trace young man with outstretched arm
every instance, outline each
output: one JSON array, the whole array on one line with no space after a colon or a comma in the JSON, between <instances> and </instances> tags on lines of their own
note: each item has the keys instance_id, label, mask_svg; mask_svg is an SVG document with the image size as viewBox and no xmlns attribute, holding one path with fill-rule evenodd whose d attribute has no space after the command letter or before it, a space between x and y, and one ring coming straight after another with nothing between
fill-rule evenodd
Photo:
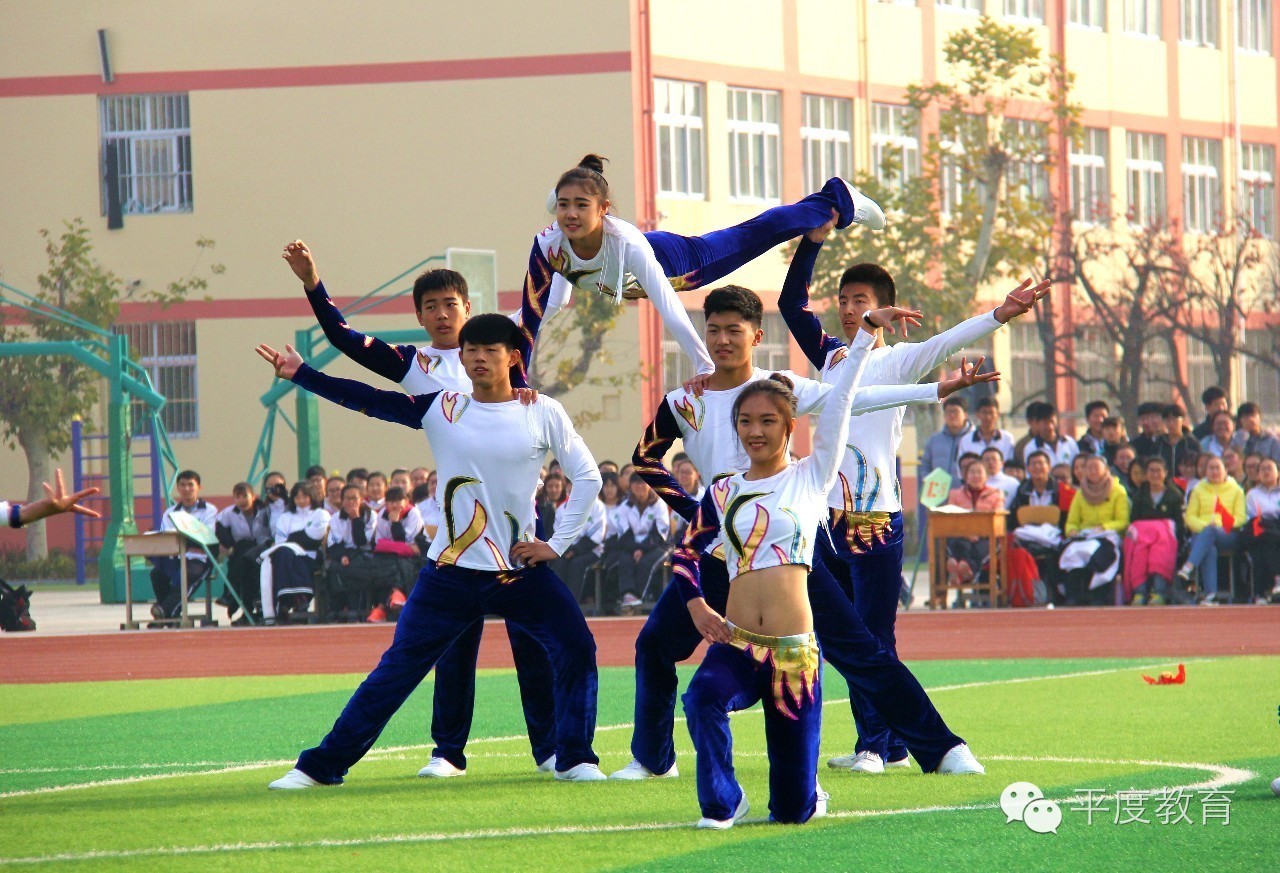
<instances>
[{"instance_id":1,"label":"young man with outstretched arm","mask_svg":"<svg viewBox=\"0 0 1280 873\"><path fill-rule=\"evenodd\" d=\"M602 482L593 460L560 403L548 398L522 404L510 381L510 369L520 361L520 329L501 315L480 315L468 321L459 334L463 364L474 388L470 393L443 391L412 395L374 389L357 381L332 378L309 368L289 346L283 354L261 345L257 353L301 388L372 417L424 430L438 463L447 536L437 536L398 623L392 644L318 747L303 752L295 768L269 786L278 790L340 784L349 768L370 749L389 720L456 639L488 614L502 615L528 634L547 651L554 673L556 779L567 781L603 780L592 746L595 723L597 680L594 641L573 596L548 567L578 538ZM547 543L534 538L534 500L541 463L551 451L575 487L559 513L557 533Z\"/></svg>"},{"instance_id":2,"label":"young man with outstretched arm","mask_svg":"<svg viewBox=\"0 0 1280 873\"><path fill-rule=\"evenodd\" d=\"M702 390L675 389L664 399L633 455L636 473L644 478L672 508L689 521L699 506L662 462L674 441L678 438L708 489L720 476L747 469L748 463L731 416L734 400L748 383L770 377L770 372L753 366L752 351L762 340L763 307L757 294L734 285L712 290L705 300L706 340L715 368ZM700 561L701 594L691 597L674 579L664 591L637 638L635 724L631 747L634 761L610 777L630 780L678 776L672 739L677 685L676 664L690 657L701 640L717 628L728 598L728 576L718 539L703 552ZM907 402L936 402L939 398L939 385L858 388L852 401L855 414ZM787 372L797 398L799 415L819 409L830 387ZM815 599L815 613L821 611Z\"/></svg>"},{"instance_id":3,"label":"young man with outstretched arm","mask_svg":"<svg viewBox=\"0 0 1280 873\"><path fill-rule=\"evenodd\" d=\"M902 441L903 408L897 407L863 415L852 430L837 481L828 498L831 515L831 540L819 539L819 550L852 600L863 623L896 656L894 627L902 582L903 528L900 485L896 473L896 457ZM1033 286L1029 279L1016 288L997 309L965 321L924 342L887 345L881 332L869 356L861 382L862 386L913 385L961 349L990 334L1011 319L1025 313L1050 290L1048 281ZM800 240L779 299L779 308L793 336L824 382L830 382L832 366L846 355L846 342L827 334L809 306L808 288L814 264L831 225L810 232ZM851 701L858 737L854 755L831 759L828 766L881 773L885 764L906 766L907 746L888 730L880 716L851 686ZM857 337L865 313L897 302L893 278L877 264L858 264L844 272L838 297L840 320L847 340Z\"/></svg>"},{"instance_id":4,"label":"young man with outstretched arm","mask_svg":"<svg viewBox=\"0 0 1280 873\"><path fill-rule=\"evenodd\" d=\"M333 347L369 370L397 384L412 395L442 391L468 393L472 387L461 362L459 332L471 314L466 279L454 270L432 269L417 277L413 287L414 306L418 323L425 329L431 342L419 346L390 344L352 329L330 297L320 277L313 255L301 239L286 245L282 256L300 279L317 320ZM431 733L435 745L430 762L420 772L420 776L448 777L466 774L465 746L469 736L474 708L476 666L484 624L468 628L436 665ZM551 696L552 670L545 650L519 628L509 623L507 627L533 758L541 771L554 769L554 703ZM525 375L543 313L536 295L523 294L521 311L522 335L520 360L510 373L513 386L526 387Z\"/></svg>"}]
</instances>

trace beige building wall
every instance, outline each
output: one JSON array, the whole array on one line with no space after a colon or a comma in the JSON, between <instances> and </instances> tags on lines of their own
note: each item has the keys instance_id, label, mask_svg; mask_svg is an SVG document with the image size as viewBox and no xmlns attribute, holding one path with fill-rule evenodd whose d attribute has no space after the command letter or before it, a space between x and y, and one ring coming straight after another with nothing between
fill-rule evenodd
<instances>
[{"instance_id":1,"label":"beige building wall","mask_svg":"<svg viewBox=\"0 0 1280 873\"><path fill-rule=\"evenodd\" d=\"M566 2L543 3L537 16L506 2L474 5L391 1L367 9L330 1L298 7L279 3L80 3L74 17L41 4L9 9L0 54L0 124L11 133L0 140L7 209L0 211L0 274L11 284L32 292L46 261L38 230L78 216L87 220L99 260L125 278L154 288L219 261L227 271L209 282L211 302L191 301L157 317L197 322L199 437L174 440L180 464L201 470L211 493L224 494L245 474L265 416L258 398L271 384L271 372L251 351L258 340L282 344L313 322L299 283L279 256L286 241L307 239L333 296L354 298L448 246L496 250L500 293L520 289L532 239L550 220L543 203L556 178L588 150L608 155L620 213L628 217L636 207L630 13L625 3L592 10L589 39L583 39L579 6ZM125 216L123 230L108 231L100 204L98 94L186 91L190 99L194 209L188 213ZM322 405L322 457L330 468L420 463L426 452L421 436ZM628 452L641 423L636 403L614 402L610 419L585 434L616 455L625 433ZM635 315L628 311L611 341L617 371L638 371ZM410 304L403 300L356 324L372 332L416 327ZM19 494L26 486L22 456L6 451L0 469L0 494ZM292 433L278 424L273 465L295 474ZM101 83L96 34L106 27L117 82ZM599 407L602 399L583 391L565 399L572 412ZM216 249L197 264L194 241L202 236L216 240ZM126 305L121 321L148 320L158 316ZM338 375L363 376L356 367L342 362L329 368ZM514 26L494 27L505 14Z\"/></svg>"}]
</instances>

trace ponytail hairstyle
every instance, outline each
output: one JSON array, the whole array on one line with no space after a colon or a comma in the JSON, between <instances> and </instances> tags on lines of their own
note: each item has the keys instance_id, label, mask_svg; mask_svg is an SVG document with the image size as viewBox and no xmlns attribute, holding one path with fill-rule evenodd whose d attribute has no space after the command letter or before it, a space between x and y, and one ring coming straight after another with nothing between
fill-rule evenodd
<instances>
[{"instance_id":1,"label":"ponytail hairstyle","mask_svg":"<svg viewBox=\"0 0 1280 873\"><path fill-rule=\"evenodd\" d=\"M736 429L736 421L741 407L747 398L757 395L764 395L770 399L786 419L788 436L793 431L799 401L793 392L793 384L788 377L775 372L765 380L758 380L748 383L735 399L732 410L732 420Z\"/></svg>"},{"instance_id":2,"label":"ponytail hairstyle","mask_svg":"<svg viewBox=\"0 0 1280 873\"><path fill-rule=\"evenodd\" d=\"M557 196L563 187L570 184L580 185L589 192L599 197L602 202L608 201L610 197L609 184L604 175L604 162L608 159L593 153L585 156L580 160L577 166L567 171L561 175L555 187L555 192Z\"/></svg>"}]
</instances>

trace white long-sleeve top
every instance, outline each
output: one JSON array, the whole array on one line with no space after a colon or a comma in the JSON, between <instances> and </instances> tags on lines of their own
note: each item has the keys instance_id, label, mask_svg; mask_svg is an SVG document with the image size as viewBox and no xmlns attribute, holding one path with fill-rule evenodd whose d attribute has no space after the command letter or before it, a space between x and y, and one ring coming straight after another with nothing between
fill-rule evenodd
<instances>
[{"instance_id":1,"label":"white long-sleeve top","mask_svg":"<svg viewBox=\"0 0 1280 873\"><path fill-rule=\"evenodd\" d=\"M301 532L311 539L321 542L325 539L330 517L326 510L318 508L301 510L286 511L276 519L273 530L276 545L289 541L290 535ZM309 549L302 547L305 554L313 559L317 557L317 550L313 548Z\"/></svg>"},{"instance_id":2,"label":"white long-sleeve top","mask_svg":"<svg viewBox=\"0 0 1280 873\"><path fill-rule=\"evenodd\" d=\"M1251 519L1259 517L1266 518L1280 518L1280 486L1268 489L1261 485L1257 485L1249 490L1246 496L1246 518Z\"/></svg>"},{"instance_id":3,"label":"white long-sleeve top","mask_svg":"<svg viewBox=\"0 0 1280 873\"><path fill-rule=\"evenodd\" d=\"M392 523L389 519L385 508L377 513L376 536L377 541L388 540L394 540L412 544L418 533L422 531L424 522L416 507L411 504L401 517L399 521L403 524L404 540L397 540L393 532Z\"/></svg>"},{"instance_id":4,"label":"white long-sleeve top","mask_svg":"<svg viewBox=\"0 0 1280 873\"><path fill-rule=\"evenodd\" d=\"M535 527L534 500L543 459L552 452L573 484L569 500L557 513L556 531L547 543L560 555L578 538L600 488L601 476L587 448L559 401L543 396L527 406L519 401L478 402L468 393L444 392L412 396L376 389L359 382L327 376L304 364L292 380L307 390L372 417L423 430L437 460L442 514L447 535L434 537L427 557L439 564L493 572L512 570L510 551L515 542L533 538Z\"/></svg>"},{"instance_id":5,"label":"white long-sleeve top","mask_svg":"<svg viewBox=\"0 0 1280 873\"><path fill-rule=\"evenodd\" d=\"M200 498L193 507L189 508L183 506L179 503L168 506L162 516L160 530L165 531L173 531L177 530L172 518L173 514L179 512L185 512L204 524L213 532L217 521L218 511L216 506ZM208 561L204 550L193 548L188 550L186 554L188 560Z\"/></svg>"},{"instance_id":6,"label":"white long-sleeve top","mask_svg":"<svg viewBox=\"0 0 1280 873\"><path fill-rule=\"evenodd\" d=\"M682 349L694 363L698 374L710 373L714 368L705 344L694 328L644 234L628 222L607 214L604 219L603 244L594 258L584 260L574 253L572 247L557 223L553 223L538 235L537 242L553 271L572 288L593 293L606 294L620 304L628 273L632 275L644 290L666 326ZM547 308L547 318L566 301L568 296L554 278Z\"/></svg>"},{"instance_id":7,"label":"white long-sleeve top","mask_svg":"<svg viewBox=\"0 0 1280 873\"><path fill-rule=\"evenodd\" d=\"M629 529L627 519L629 508L627 501L623 500L616 504L604 507L606 516L605 533L606 539L620 536Z\"/></svg>"},{"instance_id":8,"label":"white long-sleeve top","mask_svg":"<svg viewBox=\"0 0 1280 873\"><path fill-rule=\"evenodd\" d=\"M902 510L900 485L897 478L896 459L902 443L905 410L900 406L863 414L850 428L847 451L843 454L838 478L828 497L829 507L854 512L878 511L895 512ZM919 343L901 343L874 349L868 354L861 380L862 387L914 384L958 351L990 334L1002 326L995 318L994 311L964 321L943 333ZM843 342L833 339L820 375L823 382L831 382L834 376L833 363L842 354Z\"/></svg>"},{"instance_id":9,"label":"white long-sleeve top","mask_svg":"<svg viewBox=\"0 0 1280 873\"><path fill-rule=\"evenodd\" d=\"M332 515L328 524L328 531L327 542L329 546L343 546L349 549L357 548L353 532L357 526L363 527L365 535L365 547L371 550L375 544L377 519L376 513L366 506L361 507L361 516L357 519L348 518L343 511Z\"/></svg>"},{"instance_id":10,"label":"white long-sleeve top","mask_svg":"<svg viewBox=\"0 0 1280 873\"><path fill-rule=\"evenodd\" d=\"M637 542L643 542L655 531L664 541L670 536L670 512L666 504L659 499L645 507L639 507L629 502L624 504L623 522L631 532Z\"/></svg>"},{"instance_id":11,"label":"white long-sleeve top","mask_svg":"<svg viewBox=\"0 0 1280 873\"><path fill-rule=\"evenodd\" d=\"M813 454L764 479L747 479L743 471L721 479L710 486L680 550L676 552L675 573L682 578L682 591L697 588L697 552L710 541L717 527L724 544L726 563L730 579L747 572L787 564L813 565L814 533L827 517L826 496L838 476L850 425L849 407L875 336L863 330L848 346L847 356L832 364L832 392L814 430Z\"/></svg>"}]
</instances>

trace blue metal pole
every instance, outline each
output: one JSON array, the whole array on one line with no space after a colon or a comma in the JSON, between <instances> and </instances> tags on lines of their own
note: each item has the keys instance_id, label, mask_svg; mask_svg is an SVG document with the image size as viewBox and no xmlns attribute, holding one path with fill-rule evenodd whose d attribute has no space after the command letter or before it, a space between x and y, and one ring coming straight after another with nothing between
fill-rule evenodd
<instances>
[{"instance_id":1,"label":"blue metal pole","mask_svg":"<svg viewBox=\"0 0 1280 873\"><path fill-rule=\"evenodd\" d=\"M83 450L81 442L83 425L79 419L74 419L71 424L73 481L71 490L79 492L83 487ZM83 586L86 582L85 517L78 513L74 513L76 584Z\"/></svg>"}]
</instances>

